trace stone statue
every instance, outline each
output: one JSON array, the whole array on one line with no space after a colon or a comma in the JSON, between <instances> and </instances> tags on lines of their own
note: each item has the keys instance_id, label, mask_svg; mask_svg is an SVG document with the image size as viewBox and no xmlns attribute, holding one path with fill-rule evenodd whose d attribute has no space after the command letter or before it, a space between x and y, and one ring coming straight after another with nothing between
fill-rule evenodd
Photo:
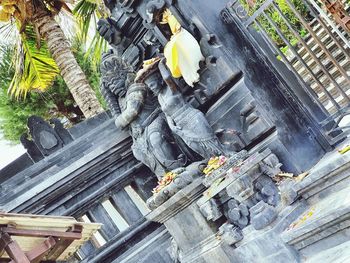
<instances>
[{"instance_id":1,"label":"stone statue","mask_svg":"<svg viewBox=\"0 0 350 263\"><path fill-rule=\"evenodd\" d=\"M121 59L114 49L110 49L107 53L103 54L102 60L100 68L101 72L101 82L100 86L101 92L113 116L120 115L121 111L118 100L119 97L124 97L126 93L126 89L133 81L135 77L135 73L132 68Z\"/></svg>"},{"instance_id":2,"label":"stone statue","mask_svg":"<svg viewBox=\"0 0 350 263\"><path fill-rule=\"evenodd\" d=\"M97 29L99 33L109 44L114 50L114 52L119 54L127 64L133 67L137 71L144 61L153 57L160 52L162 46L152 29L143 24L143 20L142 18L135 8L135 1L125 0L127 1L105 0L106 7L110 10L111 15L107 18L102 18L98 21L98 25ZM142 34L139 34L139 30L141 30ZM135 33L138 36L135 38Z\"/></svg>"},{"instance_id":3,"label":"stone statue","mask_svg":"<svg viewBox=\"0 0 350 263\"><path fill-rule=\"evenodd\" d=\"M106 0L107 7L111 10L111 17L99 20L98 31L109 43L114 49L104 56L101 67L102 78L101 90L112 113L116 118L115 122L117 127L121 129L129 128L133 139L132 149L135 157L149 167L159 178L167 172L186 165L191 162L201 160L225 153L207 121L203 113L192 107L185 100L180 92L171 89L169 85L163 85L162 75L169 73L164 69L159 71L158 64L154 62L154 66L147 67L139 71L134 83L134 69L139 68L139 62L149 57L153 57L157 52L159 44L155 40L151 30L147 30L141 41L131 43L128 36L133 33L126 26L126 21L138 23L137 18L129 14L134 12L127 0L123 3L111 0ZM138 54L136 59L130 54Z\"/></svg>"},{"instance_id":4,"label":"stone statue","mask_svg":"<svg viewBox=\"0 0 350 263\"><path fill-rule=\"evenodd\" d=\"M202 112L194 108L187 102L185 100L182 94L177 90L175 85L171 80L171 76L164 63L164 60L160 61L159 60L150 65L150 70L155 73L146 75L142 74L136 77L135 81L145 83L149 89L157 96L161 109L164 113L171 131L182 139L188 147L205 159L215 156L224 155L225 152L222 146ZM164 79L166 85L162 85Z\"/></svg>"},{"instance_id":5,"label":"stone statue","mask_svg":"<svg viewBox=\"0 0 350 263\"><path fill-rule=\"evenodd\" d=\"M101 65L101 71L102 75L101 88L102 93L110 107L113 115L116 117L115 123L118 128L123 129L129 127L133 140L132 149L135 157L146 165L159 177L163 176L168 171L184 166L187 161L186 156L177 145L168 126L164 115L161 110L156 98L144 83L131 83L134 77L134 74L129 66L117 55L112 52L110 52L103 56L103 61Z\"/></svg>"}]
</instances>

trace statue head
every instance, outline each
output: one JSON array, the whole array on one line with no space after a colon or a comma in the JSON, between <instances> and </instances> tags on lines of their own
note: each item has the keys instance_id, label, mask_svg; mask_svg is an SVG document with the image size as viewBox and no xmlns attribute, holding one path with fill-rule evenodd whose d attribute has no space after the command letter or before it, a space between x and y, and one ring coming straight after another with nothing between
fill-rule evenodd
<instances>
[{"instance_id":1,"label":"statue head","mask_svg":"<svg viewBox=\"0 0 350 263\"><path fill-rule=\"evenodd\" d=\"M111 48L108 52L103 55L101 64L100 68L101 72L101 81L104 86L117 96L121 96L125 94L128 87L135 79L135 74L132 67L124 62L121 57L114 53L114 52Z\"/></svg>"},{"instance_id":2,"label":"statue head","mask_svg":"<svg viewBox=\"0 0 350 263\"><path fill-rule=\"evenodd\" d=\"M162 78L159 72L154 72L154 73L150 75L146 78L145 78L144 82L152 92L156 95L158 95L160 92L162 88L163 82Z\"/></svg>"},{"instance_id":3,"label":"statue head","mask_svg":"<svg viewBox=\"0 0 350 263\"><path fill-rule=\"evenodd\" d=\"M135 80L135 82L142 83L146 84L151 91L156 95L158 95L161 89L162 85L162 77L158 69L158 65L160 60L159 58L155 58L145 61L142 69L138 71Z\"/></svg>"}]
</instances>

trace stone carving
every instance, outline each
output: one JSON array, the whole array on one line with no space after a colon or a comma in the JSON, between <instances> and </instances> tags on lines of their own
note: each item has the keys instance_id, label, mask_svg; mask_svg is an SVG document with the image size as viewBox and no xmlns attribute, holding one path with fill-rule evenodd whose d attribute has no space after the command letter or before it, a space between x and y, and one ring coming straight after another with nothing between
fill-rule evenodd
<instances>
[{"instance_id":1,"label":"stone carving","mask_svg":"<svg viewBox=\"0 0 350 263\"><path fill-rule=\"evenodd\" d=\"M32 116L28 118L28 125L29 131L34 143L35 143L38 148L42 153L42 154L46 156L55 151L58 149L63 147L63 142L62 140L52 126L51 126L41 118L37 116Z\"/></svg>"},{"instance_id":2,"label":"stone carving","mask_svg":"<svg viewBox=\"0 0 350 263\"><path fill-rule=\"evenodd\" d=\"M174 180L170 184L163 188L158 193L154 195L149 199L147 200L147 204L150 209L154 209L162 204L174 195L180 190L184 188L191 183L197 178L202 175L202 172L205 167L205 163L200 161L199 162L195 162L191 164L184 168L184 167L179 168L172 171L176 176Z\"/></svg>"},{"instance_id":3,"label":"stone carving","mask_svg":"<svg viewBox=\"0 0 350 263\"><path fill-rule=\"evenodd\" d=\"M187 161L185 154L182 153L181 149L177 146L168 126L164 115L161 111L156 97L146 88L145 84L139 83L131 83L134 77L131 67L126 64L118 55L113 52L109 52L103 58L101 69L102 76L101 91L110 107L112 112L116 118L115 122L117 127L121 129L129 127L133 140L133 144L132 149L135 157L150 168L159 178L169 171L185 165Z\"/></svg>"},{"instance_id":4,"label":"stone carving","mask_svg":"<svg viewBox=\"0 0 350 263\"><path fill-rule=\"evenodd\" d=\"M212 172L210 176L206 176L203 181L203 183L206 187L210 187L215 181L225 176L228 170L232 167L239 166L242 162L244 160L249 156L246 150L242 150L242 151L236 153L228 158L224 164L220 167Z\"/></svg>"},{"instance_id":5,"label":"stone carving","mask_svg":"<svg viewBox=\"0 0 350 263\"><path fill-rule=\"evenodd\" d=\"M64 145L66 145L71 142L73 141L73 139L71 135L67 129L65 128L64 127L60 120L56 118L52 118L54 119L50 119L50 124L54 125L54 129L55 131L59 136L63 142Z\"/></svg>"},{"instance_id":6,"label":"stone carving","mask_svg":"<svg viewBox=\"0 0 350 263\"><path fill-rule=\"evenodd\" d=\"M43 154L41 152L36 145L32 140L28 139L28 134L26 133L21 135L20 140L21 143L26 150L30 157L34 162L38 162L44 158Z\"/></svg>"},{"instance_id":7,"label":"stone carving","mask_svg":"<svg viewBox=\"0 0 350 263\"><path fill-rule=\"evenodd\" d=\"M275 176L280 172L278 159L269 149L261 153L256 153L240 163L229 166L222 166L221 170L225 167L226 171L210 174L204 181L209 188L198 201L197 204L206 220L217 221L224 215L227 219L228 223L240 229L244 228L250 224L256 229L261 229L267 226L275 220L277 214L275 208L280 203L280 197L278 189L272 179ZM208 179L213 176L213 180Z\"/></svg>"},{"instance_id":8,"label":"stone carving","mask_svg":"<svg viewBox=\"0 0 350 263\"><path fill-rule=\"evenodd\" d=\"M27 127L28 125L29 132L31 139L27 138L29 137L27 133L23 134L20 139L20 140L25 149L26 148L28 153L34 162L38 162L38 161L62 148L65 145L69 144L73 140L71 136L68 131L64 128L62 124L58 119L54 119L50 120L50 123L47 122L40 117L36 116L31 116L28 119Z\"/></svg>"},{"instance_id":9,"label":"stone carving","mask_svg":"<svg viewBox=\"0 0 350 263\"><path fill-rule=\"evenodd\" d=\"M149 23L153 22L154 18L154 13L158 10L164 7L165 5L165 1L163 0L152 0L147 3L146 8L147 22Z\"/></svg>"},{"instance_id":10,"label":"stone carving","mask_svg":"<svg viewBox=\"0 0 350 263\"><path fill-rule=\"evenodd\" d=\"M150 67L154 69L154 73L146 77L146 76L141 75L139 80L144 82L151 91L157 96L161 109L165 115L171 131L182 139L188 147L203 158L208 158L225 154L224 149L210 126L202 112L194 108L187 102L185 100L183 96L178 90L174 82L172 82L170 74L165 65L163 59L159 64L159 73L156 69L158 62L154 62ZM166 85L162 85L162 79L164 79Z\"/></svg>"},{"instance_id":11,"label":"stone carving","mask_svg":"<svg viewBox=\"0 0 350 263\"><path fill-rule=\"evenodd\" d=\"M222 217L223 215L223 213L220 207L220 203L215 199L210 199L209 201L200 206L200 210L203 215L209 221L215 221Z\"/></svg>"},{"instance_id":12,"label":"stone carving","mask_svg":"<svg viewBox=\"0 0 350 263\"><path fill-rule=\"evenodd\" d=\"M100 35L111 45L117 47L122 41L122 39L120 31L114 26L114 22L112 19L108 18L106 19L100 19L98 22L97 29Z\"/></svg>"},{"instance_id":13,"label":"stone carving","mask_svg":"<svg viewBox=\"0 0 350 263\"><path fill-rule=\"evenodd\" d=\"M222 240L223 240L229 245L233 245L243 239L243 235L241 229L240 229L233 225L228 223L224 223L219 229L218 236L220 236Z\"/></svg>"},{"instance_id":14,"label":"stone carving","mask_svg":"<svg viewBox=\"0 0 350 263\"><path fill-rule=\"evenodd\" d=\"M140 60L144 60L148 56L152 57L159 46L152 31L148 31L140 38L141 42L130 43L129 39L135 27L127 25L138 25L138 13L132 9L132 1L117 2L109 0L108 5L111 10L111 18L100 20L98 29L100 33L115 49L104 56L101 68L102 78L101 87L102 93L116 119L116 126L121 129L129 127L133 140L132 149L135 157L146 165L160 178L166 173L171 171L177 174L175 181L157 194L149 202L149 207L156 207L163 203L181 189L193 181L193 177L200 174L199 170L190 166L186 168L178 169L198 160L208 159L213 156L226 155L236 155L223 147L203 113L191 105L182 94L183 89L177 86L165 64L164 60L156 60L139 71L133 83L133 72L137 70ZM144 9L148 22L152 23L156 11L161 9L166 5L163 0L148 1ZM140 52L142 46L150 47L151 52ZM234 164L238 159L242 159L242 155L238 155L231 160ZM214 218L222 216L218 212ZM246 156L246 151L241 153ZM142 58L141 54L146 54Z\"/></svg>"},{"instance_id":15,"label":"stone carving","mask_svg":"<svg viewBox=\"0 0 350 263\"><path fill-rule=\"evenodd\" d=\"M100 34L112 47L115 53L117 53L131 66L136 70L142 65L143 60L151 58L156 54L160 52L161 46L158 39L154 34L154 31L149 29L143 22L143 20L139 13L133 8L135 0L121 1L106 0L106 5L110 10L111 16L107 18L103 18L99 20L97 29Z\"/></svg>"},{"instance_id":16,"label":"stone carving","mask_svg":"<svg viewBox=\"0 0 350 263\"><path fill-rule=\"evenodd\" d=\"M248 206L243 203L240 204L239 202L234 199L230 199L227 203L227 207L225 211L226 218L227 218L229 222L242 229L248 225L249 221L249 215L250 215Z\"/></svg>"},{"instance_id":17,"label":"stone carving","mask_svg":"<svg viewBox=\"0 0 350 263\"><path fill-rule=\"evenodd\" d=\"M44 155L48 155L57 148L62 148L63 146L63 142L53 128L41 118L37 116L32 116L28 118L28 127L33 140L36 144L39 149Z\"/></svg>"},{"instance_id":18,"label":"stone carving","mask_svg":"<svg viewBox=\"0 0 350 263\"><path fill-rule=\"evenodd\" d=\"M169 249L170 250L169 252L171 253L169 253L173 261L173 263L180 263L179 257L180 259L181 255L181 252L178 246L178 245L174 239L175 238L171 238L171 245Z\"/></svg>"},{"instance_id":19,"label":"stone carving","mask_svg":"<svg viewBox=\"0 0 350 263\"><path fill-rule=\"evenodd\" d=\"M254 191L255 193L255 197L254 197L257 202L263 201L268 204L273 206L277 206L278 202L280 201L280 197L278 191L278 189L274 182L268 177L263 175L263 176L259 177L255 183L254 185L255 187Z\"/></svg>"},{"instance_id":20,"label":"stone carving","mask_svg":"<svg viewBox=\"0 0 350 263\"><path fill-rule=\"evenodd\" d=\"M113 116L115 116L121 113L121 110L119 105L118 98L125 96L126 92L126 88L132 83L135 77L135 74L131 66L126 64L112 48L107 53L103 54L102 60L100 68L101 72L101 80L100 89L103 96Z\"/></svg>"},{"instance_id":21,"label":"stone carving","mask_svg":"<svg viewBox=\"0 0 350 263\"><path fill-rule=\"evenodd\" d=\"M250 208L251 218L251 222L253 226L256 230L258 230L262 229L270 224L276 219L277 215L277 213L273 206L272 206L268 204L263 201L261 201L258 203Z\"/></svg>"}]
</instances>

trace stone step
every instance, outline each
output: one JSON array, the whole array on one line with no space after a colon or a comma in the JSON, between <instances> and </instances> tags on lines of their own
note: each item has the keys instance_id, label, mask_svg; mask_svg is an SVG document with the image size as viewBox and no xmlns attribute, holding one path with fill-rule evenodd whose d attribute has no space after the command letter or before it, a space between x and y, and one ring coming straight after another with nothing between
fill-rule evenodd
<instances>
[{"instance_id":1,"label":"stone step","mask_svg":"<svg viewBox=\"0 0 350 263\"><path fill-rule=\"evenodd\" d=\"M346 188L350 184L346 184L345 180L350 180L350 175L349 171L350 167L350 152L344 154L340 154L337 150L324 156L322 160L312 169L310 171L309 175L300 182L295 184L293 187L293 191L295 191L298 196L302 196L303 198L308 199L312 198L316 195L316 201L318 200L317 195L328 189L335 189L335 191ZM350 140L349 139L340 145L339 144L338 149L350 144Z\"/></svg>"},{"instance_id":2,"label":"stone step","mask_svg":"<svg viewBox=\"0 0 350 263\"><path fill-rule=\"evenodd\" d=\"M329 249L323 251L309 258L305 259L304 263L344 263L349 262L350 256L350 241L346 242L344 242L344 243Z\"/></svg>"},{"instance_id":3,"label":"stone step","mask_svg":"<svg viewBox=\"0 0 350 263\"><path fill-rule=\"evenodd\" d=\"M330 194L325 198L319 201L309 203L309 209L290 225L290 226L282 235L282 239L297 250L304 256L304 258L312 257L324 250L333 248L349 240L348 234L346 234L350 227L350 186L340 191Z\"/></svg>"}]
</instances>

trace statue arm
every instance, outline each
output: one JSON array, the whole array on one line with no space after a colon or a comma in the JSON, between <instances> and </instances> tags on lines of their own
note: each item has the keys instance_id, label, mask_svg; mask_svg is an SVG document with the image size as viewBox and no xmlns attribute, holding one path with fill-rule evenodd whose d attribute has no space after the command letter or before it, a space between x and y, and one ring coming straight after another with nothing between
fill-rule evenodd
<instances>
[{"instance_id":1,"label":"statue arm","mask_svg":"<svg viewBox=\"0 0 350 263\"><path fill-rule=\"evenodd\" d=\"M173 80L170 72L166 65L166 61L165 58L162 58L158 65L159 71L164 81L167 85L167 86L171 88L171 90L176 91L177 89L177 87L174 81Z\"/></svg>"},{"instance_id":2,"label":"statue arm","mask_svg":"<svg viewBox=\"0 0 350 263\"><path fill-rule=\"evenodd\" d=\"M142 83L135 83L130 86L126 95L126 109L116 118L115 123L118 128L124 128L127 126L137 117L141 110L144 103L147 91L146 89L146 85Z\"/></svg>"},{"instance_id":3,"label":"statue arm","mask_svg":"<svg viewBox=\"0 0 350 263\"><path fill-rule=\"evenodd\" d=\"M119 104L116 96L106 87L106 83L103 83L103 81L100 85L100 90L103 97L107 105L111 112L112 116L116 116L120 114L121 112Z\"/></svg>"}]
</instances>

